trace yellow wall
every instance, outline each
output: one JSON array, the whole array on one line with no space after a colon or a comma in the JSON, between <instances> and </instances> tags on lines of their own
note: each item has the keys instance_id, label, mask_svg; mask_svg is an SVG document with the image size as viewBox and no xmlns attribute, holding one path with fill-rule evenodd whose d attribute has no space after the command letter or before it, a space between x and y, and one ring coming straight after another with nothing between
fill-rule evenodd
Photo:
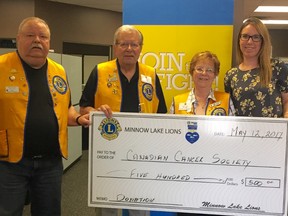
<instances>
[{"instance_id":1,"label":"yellow wall","mask_svg":"<svg viewBox=\"0 0 288 216\"><path fill-rule=\"evenodd\" d=\"M232 42L233 26L219 26L215 25L211 26L197 26L189 25L166 26L140 25L136 27L144 34L144 44L140 58L140 62L147 64L155 68L160 79L166 101L167 107L169 110L173 96L192 89L193 83L188 71L190 61L195 53L208 50L216 54L220 61L220 73L213 87L219 90L224 91L223 81L225 72L231 67L232 51Z\"/></svg>"}]
</instances>

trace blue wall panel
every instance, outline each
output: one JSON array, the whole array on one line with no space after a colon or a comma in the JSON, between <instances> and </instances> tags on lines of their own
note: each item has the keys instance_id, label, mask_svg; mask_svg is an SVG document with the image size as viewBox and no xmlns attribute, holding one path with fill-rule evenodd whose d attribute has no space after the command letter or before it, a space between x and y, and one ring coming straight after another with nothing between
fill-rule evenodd
<instances>
[{"instance_id":1,"label":"blue wall panel","mask_svg":"<svg viewBox=\"0 0 288 216\"><path fill-rule=\"evenodd\" d=\"M233 20L234 0L123 0L123 24L160 25L233 25Z\"/></svg>"}]
</instances>

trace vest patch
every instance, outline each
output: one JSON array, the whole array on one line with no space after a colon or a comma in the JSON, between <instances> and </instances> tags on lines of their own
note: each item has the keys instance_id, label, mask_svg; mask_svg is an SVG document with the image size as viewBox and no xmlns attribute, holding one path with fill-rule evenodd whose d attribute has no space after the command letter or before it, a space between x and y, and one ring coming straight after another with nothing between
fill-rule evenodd
<instances>
[{"instance_id":1,"label":"vest patch","mask_svg":"<svg viewBox=\"0 0 288 216\"><path fill-rule=\"evenodd\" d=\"M214 109L211 113L211 115L220 116L226 116L227 114L224 108L218 108Z\"/></svg>"},{"instance_id":2,"label":"vest patch","mask_svg":"<svg viewBox=\"0 0 288 216\"><path fill-rule=\"evenodd\" d=\"M63 78L59 76L54 76L52 81L53 85L57 92L61 94L65 94L67 91L67 84Z\"/></svg>"},{"instance_id":3,"label":"vest patch","mask_svg":"<svg viewBox=\"0 0 288 216\"><path fill-rule=\"evenodd\" d=\"M142 92L144 96L148 101L152 101L153 95L153 88L151 84L147 83L145 83L142 87Z\"/></svg>"}]
</instances>

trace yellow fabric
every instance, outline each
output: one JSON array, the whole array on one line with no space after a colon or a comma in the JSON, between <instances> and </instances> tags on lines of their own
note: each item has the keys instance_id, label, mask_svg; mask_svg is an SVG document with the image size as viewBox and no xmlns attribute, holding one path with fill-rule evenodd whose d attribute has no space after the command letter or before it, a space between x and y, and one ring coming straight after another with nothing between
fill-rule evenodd
<instances>
[{"instance_id":1,"label":"yellow fabric","mask_svg":"<svg viewBox=\"0 0 288 216\"><path fill-rule=\"evenodd\" d=\"M104 104L108 104L114 112L120 112L122 99L122 92L120 79L117 67L116 59L111 61L99 64L97 68L98 72L98 80L96 92L95 97L95 103L94 107L98 107ZM156 94L156 74L154 68L143 64L139 63L139 77L138 86L139 100L140 102L139 107L139 111L146 113L156 113L158 108L159 101ZM147 83L146 78L151 78L151 83ZM142 76L146 77L144 81Z\"/></svg>"},{"instance_id":2,"label":"yellow fabric","mask_svg":"<svg viewBox=\"0 0 288 216\"><path fill-rule=\"evenodd\" d=\"M225 111L225 115L228 115L229 109L229 104L230 98L229 94L224 92L214 91L214 95L216 99L216 101L209 99L208 105L206 111L205 110L205 115L216 115L220 113L224 113ZM188 97L190 93L191 92L188 92L181 94L174 97L174 108L175 114L195 114L194 111L193 107L192 105L192 110L191 112L187 112L187 110L179 110L180 104L182 103L186 103Z\"/></svg>"},{"instance_id":3,"label":"yellow fabric","mask_svg":"<svg viewBox=\"0 0 288 216\"><path fill-rule=\"evenodd\" d=\"M21 159L23 154L24 132L25 122L29 100L29 88L21 61L16 52L13 52L0 56L0 70L1 74L0 79L0 127L0 160L12 162L17 162ZM68 154L67 126L68 120L68 111L70 100L70 91L67 82L66 74L63 67L52 60L48 59L48 71L47 76L49 87L53 101L55 113L57 117L59 128L59 140L61 152L63 157L67 158ZM67 85L57 85L63 79Z\"/></svg>"}]
</instances>

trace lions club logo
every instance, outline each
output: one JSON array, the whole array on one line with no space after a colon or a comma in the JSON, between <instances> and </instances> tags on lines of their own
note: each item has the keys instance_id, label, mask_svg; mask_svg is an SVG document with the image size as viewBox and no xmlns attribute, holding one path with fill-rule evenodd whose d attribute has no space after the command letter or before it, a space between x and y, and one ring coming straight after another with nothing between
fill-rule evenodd
<instances>
[{"instance_id":1,"label":"lions club logo","mask_svg":"<svg viewBox=\"0 0 288 216\"><path fill-rule=\"evenodd\" d=\"M217 108L212 111L211 115L220 116L226 116L227 114L224 108Z\"/></svg>"},{"instance_id":2,"label":"lions club logo","mask_svg":"<svg viewBox=\"0 0 288 216\"><path fill-rule=\"evenodd\" d=\"M120 131L122 131L122 129L119 122L114 118L106 118L102 120L98 128L98 129L100 132L101 136L105 139L110 140L108 141L116 139L118 136Z\"/></svg>"},{"instance_id":3,"label":"lions club logo","mask_svg":"<svg viewBox=\"0 0 288 216\"><path fill-rule=\"evenodd\" d=\"M67 88L67 84L63 78L59 76L54 76L52 81L53 85L57 92L61 94L65 94L67 90L68 86Z\"/></svg>"},{"instance_id":4,"label":"lions club logo","mask_svg":"<svg viewBox=\"0 0 288 216\"><path fill-rule=\"evenodd\" d=\"M147 83L145 83L142 88L142 92L145 98L149 101L151 101L153 97L153 88L151 84Z\"/></svg>"}]
</instances>

